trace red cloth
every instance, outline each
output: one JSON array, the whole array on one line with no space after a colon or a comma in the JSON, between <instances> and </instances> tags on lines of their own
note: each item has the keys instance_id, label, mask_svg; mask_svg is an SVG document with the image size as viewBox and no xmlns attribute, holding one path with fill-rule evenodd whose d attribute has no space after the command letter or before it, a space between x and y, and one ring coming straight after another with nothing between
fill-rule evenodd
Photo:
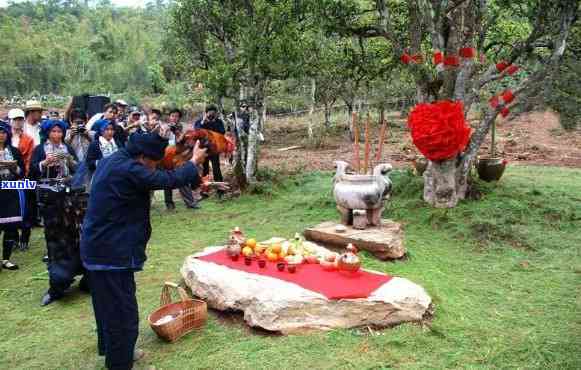
<instances>
[{"instance_id":1,"label":"red cloth","mask_svg":"<svg viewBox=\"0 0 581 370\"><path fill-rule=\"evenodd\" d=\"M509 109L506 107L502 108L502 109L500 113L503 118L506 118L510 113Z\"/></svg>"},{"instance_id":2,"label":"red cloth","mask_svg":"<svg viewBox=\"0 0 581 370\"><path fill-rule=\"evenodd\" d=\"M334 271L326 271L318 264L301 264L295 273L289 273L286 269L281 272L276 267L276 263L266 261L266 268L260 268L256 260L253 260L250 266L245 265L244 258L242 255L237 261L232 261L227 255L224 249L207 255L198 257L201 260L214 263L238 270L259 275L273 277L285 281L296 284L304 288L321 294L325 296L329 299L347 299L366 298L374 291L384 284L391 280L392 277L388 275L361 271L353 273Z\"/></svg>"},{"instance_id":3,"label":"red cloth","mask_svg":"<svg viewBox=\"0 0 581 370\"><path fill-rule=\"evenodd\" d=\"M459 53L462 58L466 58L471 59L475 57L476 56L476 52L475 48L471 47L464 47L459 50Z\"/></svg>"},{"instance_id":4,"label":"red cloth","mask_svg":"<svg viewBox=\"0 0 581 370\"><path fill-rule=\"evenodd\" d=\"M465 148L470 138L471 130L467 124L464 117L463 106L462 102L441 101L430 104L424 103L416 105L408 117L408 124L410 128L413 142L420 152L429 160L436 161L453 158Z\"/></svg>"},{"instance_id":5,"label":"red cloth","mask_svg":"<svg viewBox=\"0 0 581 370\"><path fill-rule=\"evenodd\" d=\"M511 64L507 69L507 73L508 75L512 75L518 71L519 69L519 67Z\"/></svg>"},{"instance_id":6,"label":"red cloth","mask_svg":"<svg viewBox=\"0 0 581 370\"><path fill-rule=\"evenodd\" d=\"M494 96L489 99L489 105L494 109L496 109L500 103L499 100L498 96Z\"/></svg>"},{"instance_id":7,"label":"red cloth","mask_svg":"<svg viewBox=\"0 0 581 370\"><path fill-rule=\"evenodd\" d=\"M514 99L514 95L512 91L508 89L503 92L502 97L504 104L510 104Z\"/></svg>"},{"instance_id":8,"label":"red cloth","mask_svg":"<svg viewBox=\"0 0 581 370\"><path fill-rule=\"evenodd\" d=\"M496 64L496 68L498 72L502 72L510 65L507 62L503 61L500 62Z\"/></svg>"},{"instance_id":9,"label":"red cloth","mask_svg":"<svg viewBox=\"0 0 581 370\"><path fill-rule=\"evenodd\" d=\"M400 59L402 63L407 65L408 64L413 60L411 56L408 54L404 52L401 56Z\"/></svg>"},{"instance_id":10,"label":"red cloth","mask_svg":"<svg viewBox=\"0 0 581 370\"><path fill-rule=\"evenodd\" d=\"M441 51L435 51L433 55L433 63L434 65L438 65L442 63L444 59L443 54Z\"/></svg>"},{"instance_id":11,"label":"red cloth","mask_svg":"<svg viewBox=\"0 0 581 370\"><path fill-rule=\"evenodd\" d=\"M451 56L446 56L444 60L444 65L448 67L457 67L460 65L460 61L458 56L454 55L449 55Z\"/></svg>"}]
</instances>

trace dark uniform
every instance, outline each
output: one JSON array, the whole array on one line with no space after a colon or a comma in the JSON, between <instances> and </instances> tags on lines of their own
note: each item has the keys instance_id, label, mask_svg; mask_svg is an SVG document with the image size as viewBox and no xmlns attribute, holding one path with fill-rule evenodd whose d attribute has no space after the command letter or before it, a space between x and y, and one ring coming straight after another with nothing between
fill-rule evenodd
<instances>
[{"instance_id":1,"label":"dark uniform","mask_svg":"<svg viewBox=\"0 0 581 370\"><path fill-rule=\"evenodd\" d=\"M83 227L81 246L81 257L84 265L89 272L94 311L97 324L99 355L106 355L106 364L109 369L132 369L134 348L138 333L138 309L135 294L136 288L133 272L141 270L146 259L145 249L151 233L150 216L150 194L153 190L177 188L191 183L198 187L200 181L196 167L190 162L174 171L151 170L135 159L140 155L159 161L163 156L167 141L154 134L132 134L125 149L121 149L99 163L93 178L87 214Z\"/></svg>"}]
</instances>

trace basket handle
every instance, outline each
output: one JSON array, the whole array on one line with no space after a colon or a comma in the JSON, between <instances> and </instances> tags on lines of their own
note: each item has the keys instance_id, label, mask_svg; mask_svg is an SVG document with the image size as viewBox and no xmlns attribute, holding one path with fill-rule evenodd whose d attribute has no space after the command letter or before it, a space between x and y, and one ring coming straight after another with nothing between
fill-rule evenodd
<instances>
[{"instance_id":1,"label":"basket handle","mask_svg":"<svg viewBox=\"0 0 581 370\"><path fill-rule=\"evenodd\" d=\"M190 298L185 290L177 284L172 282L165 282L160 296L160 304L161 306L172 303L170 288L173 288L177 290L182 302L189 300Z\"/></svg>"}]
</instances>

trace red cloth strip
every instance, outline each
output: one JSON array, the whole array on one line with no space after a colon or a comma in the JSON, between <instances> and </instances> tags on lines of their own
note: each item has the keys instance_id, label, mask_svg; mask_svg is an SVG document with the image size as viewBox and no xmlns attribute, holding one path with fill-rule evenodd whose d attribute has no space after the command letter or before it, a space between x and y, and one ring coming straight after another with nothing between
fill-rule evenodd
<instances>
[{"instance_id":1,"label":"red cloth strip","mask_svg":"<svg viewBox=\"0 0 581 370\"><path fill-rule=\"evenodd\" d=\"M489 99L489 105L494 109L496 109L500 103L499 100L498 96L494 96Z\"/></svg>"},{"instance_id":2,"label":"red cloth strip","mask_svg":"<svg viewBox=\"0 0 581 370\"><path fill-rule=\"evenodd\" d=\"M460 61L458 56L454 55L448 55L450 56L446 56L444 60L444 65L448 67L457 67L460 65Z\"/></svg>"},{"instance_id":3,"label":"red cloth strip","mask_svg":"<svg viewBox=\"0 0 581 370\"><path fill-rule=\"evenodd\" d=\"M508 75L512 75L516 73L519 69L519 67L511 64L507 69L507 73Z\"/></svg>"},{"instance_id":4,"label":"red cloth strip","mask_svg":"<svg viewBox=\"0 0 581 370\"><path fill-rule=\"evenodd\" d=\"M505 90L502 95L502 99L504 103L505 104L509 104L513 101L515 96L511 90Z\"/></svg>"},{"instance_id":5,"label":"red cloth strip","mask_svg":"<svg viewBox=\"0 0 581 370\"><path fill-rule=\"evenodd\" d=\"M497 71L500 72L504 71L509 65L507 62L503 61L502 61L498 63L497 62L496 67Z\"/></svg>"},{"instance_id":6,"label":"red cloth strip","mask_svg":"<svg viewBox=\"0 0 581 370\"><path fill-rule=\"evenodd\" d=\"M232 261L227 255L224 249L215 252L204 256L196 257L204 261L213 263L249 273L276 278L288 282L296 284L304 288L321 294L325 296L329 299L349 299L366 298L381 286L390 281L392 277L388 275L363 271L359 271L355 273L351 273L335 271L326 271L318 264L302 264L297 268L297 272L292 274L287 271L278 271L275 262L267 262L265 268L260 268L255 259L250 266L245 265L243 256L236 261Z\"/></svg>"},{"instance_id":7,"label":"red cloth strip","mask_svg":"<svg viewBox=\"0 0 581 370\"><path fill-rule=\"evenodd\" d=\"M407 65L408 64L412 61L412 57L408 54L407 53L403 53L400 58L400 59L402 63Z\"/></svg>"},{"instance_id":8,"label":"red cloth strip","mask_svg":"<svg viewBox=\"0 0 581 370\"><path fill-rule=\"evenodd\" d=\"M507 107L503 107L505 108L502 108L501 112L500 112L503 118L506 118L509 114L510 112L508 108Z\"/></svg>"},{"instance_id":9,"label":"red cloth strip","mask_svg":"<svg viewBox=\"0 0 581 370\"><path fill-rule=\"evenodd\" d=\"M459 54L462 58L466 58L471 59L475 57L476 56L476 52L475 48L471 47L464 47L459 50Z\"/></svg>"},{"instance_id":10,"label":"red cloth strip","mask_svg":"<svg viewBox=\"0 0 581 370\"><path fill-rule=\"evenodd\" d=\"M433 55L433 63L434 65L438 65L442 63L443 63L444 57L442 52L440 51L435 51Z\"/></svg>"}]
</instances>

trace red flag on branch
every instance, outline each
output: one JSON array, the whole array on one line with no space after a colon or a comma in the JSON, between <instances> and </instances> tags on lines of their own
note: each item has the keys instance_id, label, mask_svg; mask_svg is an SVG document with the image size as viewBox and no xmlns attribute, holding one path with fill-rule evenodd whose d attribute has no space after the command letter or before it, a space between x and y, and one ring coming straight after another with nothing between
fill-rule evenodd
<instances>
[{"instance_id":1,"label":"red flag on branch","mask_svg":"<svg viewBox=\"0 0 581 370\"><path fill-rule=\"evenodd\" d=\"M509 65L507 62L503 61L500 62L496 64L496 68L499 73L505 70Z\"/></svg>"},{"instance_id":2,"label":"red flag on branch","mask_svg":"<svg viewBox=\"0 0 581 370\"><path fill-rule=\"evenodd\" d=\"M511 90L505 90L502 95L502 97L504 104L509 104L513 101L515 96Z\"/></svg>"},{"instance_id":3,"label":"red flag on branch","mask_svg":"<svg viewBox=\"0 0 581 370\"><path fill-rule=\"evenodd\" d=\"M458 56L454 55L448 55L450 56L446 56L444 60L444 65L447 67L457 67L460 65L460 61Z\"/></svg>"},{"instance_id":4,"label":"red flag on branch","mask_svg":"<svg viewBox=\"0 0 581 370\"><path fill-rule=\"evenodd\" d=\"M437 66L438 65L442 63L443 63L444 59L443 53L440 51L435 51L433 55L433 64Z\"/></svg>"},{"instance_id":5,"label":"red flag on branch","mask_svg":"<svg viewBox=\"0 0 581 370\"><path fill-rule=\"evenodd\" d=\"M509 114L510 112L508 108L507 107L503 107L505 108L502 108L501 112L500 112L503 118L506 118Z\"/></svg>"},{"instance_id":6,"label":"red flag on branch","mask_svg":"<svg viewBox=\"0 0 581 370\"><path fill-rule=\"evenodd\" d=\"M498 96L494 96L489 99L489 105L494 109L496 109L500 103L499 100Z\"/></svg>"},{"instance_id":7,"label":"red flag on branch","mask_svg":"<svg viewBox=\"0 0 581 370\"><path fill-rule=\"evenodd\" d=\"M400 59L402 63L407 65L408 64L412 61L412 57L408 54L407 53L403 53L400 58Z\"/></svg>"},{"instance_id":8,"label":"red flag on branch","mask_svg":"<svg viewBox=\"0 0 581 370\"><path fill-rule=\"evenodd\" d=\"M476 52L475 48L471 47L464 47L459 50L459 55L463 58L471 59L476 57Z\"/></svg>"},{"instance_id":9,"label":"red flag on branch","mask_svg":"<svg viewBox=\"0 0 581 370\"><path fill-rule=\"evenodd\" d=\"M518 71L519 69L519 67L511 64L507 69L507 73L508 75L512 75Z\"/></svg>"}]
</instances>

